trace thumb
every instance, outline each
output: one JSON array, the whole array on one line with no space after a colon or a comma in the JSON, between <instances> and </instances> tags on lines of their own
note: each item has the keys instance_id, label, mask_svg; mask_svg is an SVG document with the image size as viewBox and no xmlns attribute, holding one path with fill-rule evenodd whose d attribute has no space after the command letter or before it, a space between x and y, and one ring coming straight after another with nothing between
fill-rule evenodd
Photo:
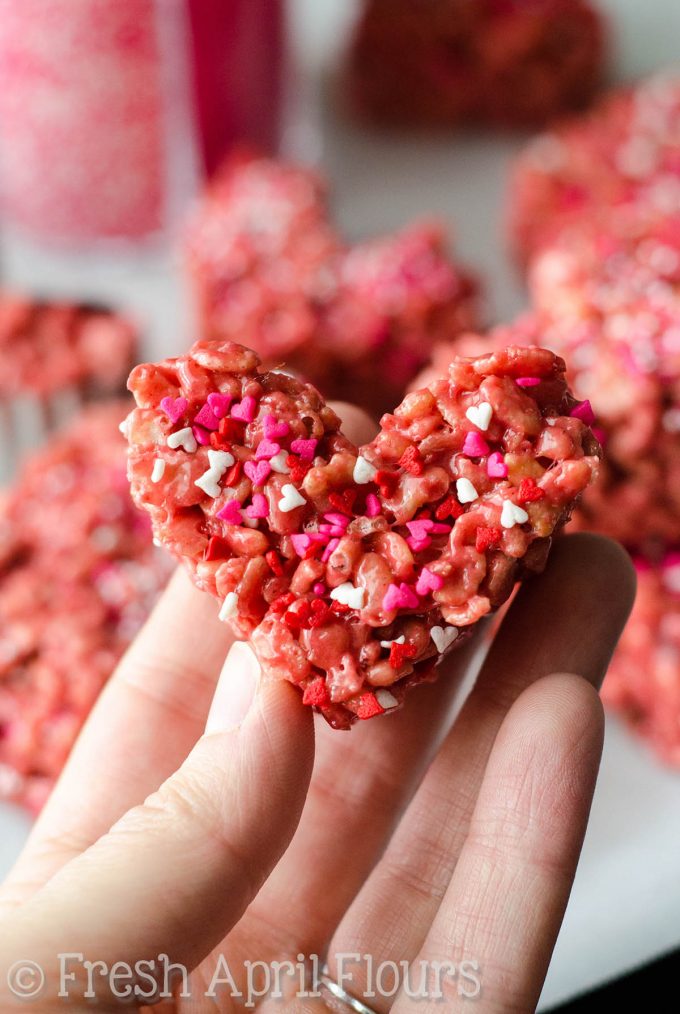
<instances>
[{"instance_id":1,"label":"thumb","mask_svg":"<svg viewBox=\"0 0 680 1014\"><path fill-rule=\"evenodd\" d=\"M21 909L14 939L47 954L78 953L92 960L133 963L165 954L188 968L194 968L225 936L253 899L292 838L303 807L313 764L313 725L311 712L301 706L297 691L286 682L261 682L258 662L249 646L237 642L231 649L221 674L204 734L179 770L142 804L126 813L103 838L68 864Z\"/></svg>"}]
</instances>

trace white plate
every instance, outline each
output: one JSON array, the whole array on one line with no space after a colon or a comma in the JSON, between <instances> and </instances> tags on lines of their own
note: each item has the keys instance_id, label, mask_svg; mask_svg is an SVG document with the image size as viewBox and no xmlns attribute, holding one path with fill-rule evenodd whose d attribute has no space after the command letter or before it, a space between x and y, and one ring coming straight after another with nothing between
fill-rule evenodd
<instances>
[{"instance_id":1,"label":"white plate","mask_svg":"<svg viewBox=\"0 0 680 1014\"><path fill-rule=\"evenodd\" d=\"M502 196L508 161L519 141L485 137L420 141L377 137L334 121L314 100L318 75L331 59L351 15L351 0L294 0L293 10L303 64L303 82L313 86L303 104L309 119L290 133L288 145L320 156L333 181L336 214L349 235L358 237L392 229L414 217L434 212L454 227L458 254L488 279L490 319L510 319L523 305L523 292L505 254L501 228ZM544 1006L567 999L680 944L680 774L663 770L646 750L615 723L608 720L605 753L586 843L570 904L543 995ZM5 280L52 291L114 300L135 310L150 326L149 357L177 352L185 343L187 317L176 267L165 258L141 258L128 264L30 255L16 247L3 251ZM615 18L617 48L614 69L616 78L629 78L675 61L680 33L680 4L675 0L608 0L603 4ZM27 822L18 812L0 808L0 874L8 868L26 832Z\"/></svg>"}]
</instances>

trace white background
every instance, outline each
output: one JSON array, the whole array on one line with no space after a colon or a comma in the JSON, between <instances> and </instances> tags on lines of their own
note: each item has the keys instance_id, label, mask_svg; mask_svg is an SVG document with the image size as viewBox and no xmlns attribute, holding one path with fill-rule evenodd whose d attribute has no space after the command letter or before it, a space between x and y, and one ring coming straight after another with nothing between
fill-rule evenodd
<instances>
[{"instance_id":1,"label":"white background","mask_svg":"<svg viewBox=\"0 0 680 1014\"><path fill-rule=\"evenodd\" d=\"M415 216L435 213L453 227L458 255L485 275L489 295L487 310L489 320L510 319L523 305L523 291L507 259L502 234L503 189L508 162L521 140L480 136L429 140L374 136L352 127L333 112L328 72L352 15L354 0L292 0L300 71L296 119L286 138L287 149L321 161L333 181L335 214L350 237L361 237L394 228ZM561 1001L680 944L680 774L665 770L615 722L609 721L602 770L577 880L543 996L545 1006ZM176 255L103 256L97 260L40 254L4 240L3 275L11 281L47 291L110 299L131 308L148 328L146 356L180 352L192 334ZM680 61L680 3L676 0L601 0L612 21L614 48L609 77L619 81ZM23 814L0 808L0 874L8 867L29 826Z\"/></svg>"}]
</instances>

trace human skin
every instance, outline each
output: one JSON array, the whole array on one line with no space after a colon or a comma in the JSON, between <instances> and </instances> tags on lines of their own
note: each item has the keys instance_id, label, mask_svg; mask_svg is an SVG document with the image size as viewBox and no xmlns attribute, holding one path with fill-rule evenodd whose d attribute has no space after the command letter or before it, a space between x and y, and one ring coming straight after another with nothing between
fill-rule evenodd
<instances>
[{"instance_id":1,"label":"human skin","mask_svg":"<svg viewBox=\"0 0 680 1014\"><path fill-rule=\"evenodd\" d=\"M57 787L0 894L0 997L4 1009L27 1009L26 1003L6 992L7 970L18 960L34 959L47 971L45 992L27 1008L40 1013L85 1007L82 978L70 984L70 1000L57 1000L59 952L81 952L92 960L132 963L164 953L189 968L193 998L166 1000L155 1009L186 1014L241 1009L242 1000L204 998L221 954L242 989L244 961L295 961L298 953L327 955L332 974L340 951L370 952L376 961L476 960L483 988L474 1008L481 1012L534 1010L569 894L584 835L601 752L603 725L598 689L634 597L634 570L618 545L594 535L558 539L545 573L519 590L488 648L477 639L445 659L439 682L418 689L401 712L342 734L317 724L287 682L260 682L251 650L233 643L212 602L179 571L96 705ZM442 1001L411 1000L403 994L366 1001L378 1011L442 1010ZM322 999L262 1000L262 1011L322 1012ZM371 438L371 423L353 408L339 406L346 432L356 441ZM479 669L475 684L452 723L455 699L469 668ZM470 1007L453 978L443 1007L449 1012ZM98 1010L122 1009L101 981ZM356 974L350 991L362 994L362 977Z\"/></svg>"}]
</instances>

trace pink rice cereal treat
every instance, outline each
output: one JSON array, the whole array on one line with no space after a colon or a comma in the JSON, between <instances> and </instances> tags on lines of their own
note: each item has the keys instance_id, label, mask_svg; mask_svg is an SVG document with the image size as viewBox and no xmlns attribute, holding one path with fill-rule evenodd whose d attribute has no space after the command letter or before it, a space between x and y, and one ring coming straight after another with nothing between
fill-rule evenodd
<instances>
[{"instance_id":1,"label":"pink rice cereal treat","mask_svg":"<svg viewBox=\"0 0 680 1014\"><path fill-rule=\"evenodd\" d=\"M48 395L70 386L77 386L86 391L120 392L133 361L137 340L136 330L130 321L101 306L35 300L12 292L0 292L0 357L3 367L0 377L0 397L9 398L29 393Z\"/></svg>"},{"instance_id":2,"label":"pink rice cereal treat","mask_svg":"<svg viewBox=\"0 0 680 1014\"><path fill-rule=\"evenodd\" d=\"M603 699L608 707L620 713L630 726L648 741L663 760L675 766L680 766L680 552L666 552L660 562L653 564L641 557L635 560L638 573L638 591L635 605L616 652L602 690Z\"/></svg>"},{"instance_id":3,"label":"pink rice cereal treat","mask_svg":"<svg viewBox=\"0 0 680 1014\"><path fill-rule=\"evenodd\" d=\"M330 223L324 185L317 175L296 165L242 156L229 160L204 198L189 229L187 251L202 333L212 339L248 340L268 366L282 364L313 382L327 396L352 400L380 412L393 405L415 373L426 361L433 342L476 324L476 284L448 260L442 228L432 223L415 224L392 236L348 247Z\"/></svg>"},{"instance_id":4,"label":"pink rice cereal treat","mask_svg":"<svg viewBox=\"0 0 680 1014\"><path fill-rule=\"evenodd\" d=\"M582 0L366 0L349 53L348 82L353 105L365 119L384 126L447 127L467 123L486 123L508 127L539 126L557 114L583 107L591 98L600 79L604 38L602 20L592 5Z\"/></svg>"},{"instance_id":5,"label":"pink rice cereal treat","mask_svg":"<svg viewBox=\"0 0 680 1014\"><path fill-rule=\"evenodd\" d=\"M610 534L653 555L660 543L672 544L680 542L680 215L652 225L648 222L629 223L627 236L601 231L599 224L563 232L561 239L534 259L530 275L530 285L537 316L537 343L549 347L569 361L570 381L579 396L591 402L607 453L601 481L584 498L579 524Z\"/></svg>"},{"instance_id":6,"label":"pink rice cereal treat","mask_svg":"<svg viewBox=\"0 0 680 1014\"><path fill-rule=\"evenodd\" d=\"M221 600L220 616L243 638L250 638L266 676L289 679L334 728L341 728L400 707L407 688L431 677L439 658L469 634L477 621L506 600L517 580L543 566L553 532L561 527L597 471L599 447L566 387L563 362L547 350L512 348L479 359L454 359L445 377L407 397L394 412L383 417L380 432L371 443L359 449L342 435L339 419L313 387L283 374L260 372L257 354L232 342L197 342L186 357L135 368L129 382L138 406L127 419L132 499L151 516L155 538L187 565L197 585Z\"/></svg>"},{"instance_id":7,"label":"pink rice cereal treat","mask_svg":"<svg viewBox=\"0 0 680 1014\"><path fill-rule=\"evenodd\" d=\"M587 115L569 121L533 141L517 161L511 184L508 204L510 236L518 257L522 263L555 239L565 226L583 223L605 208L622 216L624 232L628 216L661 222L668 214L677 214L680 203L680 75L667 73L647 79L637 86L611 92ZM615 219L609 219L609 232L616 230Z\"/></svg>"},{"instance_id":8,"label":"pink rice cereal treat","mask_svg":"<svg viewBox=\"0 0 680 1014\"><path fill-rule=\"evenodd\" d=\"M154 548L147 520L133 508L125 474L124 445L117 427L128 406L119 402L88 410L28 462L0 505L0 789L0 798L23 803L36 812L41 807L63 765L77 735L101 689L147 615L169 572L169 560Z\"/></svg>"}]
</instances>

